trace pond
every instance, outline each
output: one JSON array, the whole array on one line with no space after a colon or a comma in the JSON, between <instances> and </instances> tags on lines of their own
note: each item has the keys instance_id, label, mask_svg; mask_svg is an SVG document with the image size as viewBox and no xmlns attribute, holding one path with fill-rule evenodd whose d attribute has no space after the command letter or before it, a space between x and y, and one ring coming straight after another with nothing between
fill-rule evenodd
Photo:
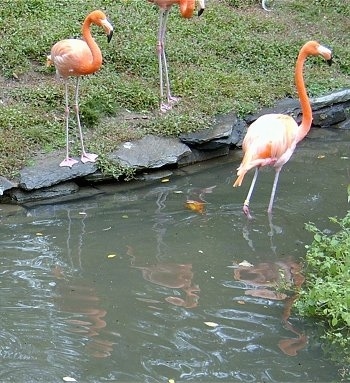
<instances>
[{"instance_id":1,"label":"pond","mask_svg":"<svg viewBox=\"0 0 350 383\"><path fill-rule=\"evenodd\" d=\"M332 229L328 216L343 217L349 207L347 200L347 186L349 182L349 154L350 132L314 130L299 146L281 174L271 222L266 212L274 174L270 168L261 172L251 203L251 209L254 219L249 222L242 212L242 206L253 172L248 174L242 187L233 189L232 184L241 156L241 151L235 151L228 157L179 169L152 181L137 181L116 185L96 185L93 193L80 193L74 200L48 201L25 207L1 206L1 276L0 289L2 326L0 332L1 382L60 382L74 379L79 382L178 382L183 381L210 382L214 381L241 382L308 382L337 380L339 375L336 367L321 347L320 329L317 323L297 317L290 309L293 297L284 296L274 288L275 282L292 280L296 283L303 283L299 263L305 254L305 245L311 243L312 235L305 230L304 223L311 221L321 228ZM203 205L186 205L187 200L203 202Z\"/></svg>"}]
</instances>

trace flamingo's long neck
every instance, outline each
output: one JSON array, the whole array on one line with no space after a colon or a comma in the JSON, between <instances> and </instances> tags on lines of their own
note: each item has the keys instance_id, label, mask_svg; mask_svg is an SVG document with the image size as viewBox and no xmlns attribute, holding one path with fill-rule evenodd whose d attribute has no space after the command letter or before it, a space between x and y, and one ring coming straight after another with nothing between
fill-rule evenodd
<instances>
[{"instance_id":1,"label":"flamingo's long neck","mask_svg":"<svg viewBox=\"0 0 350 383\"><path fill-rule=\"evenodd\" d=\"M191 18L194 12L195 6L195 0L179 0L179 4L181 15L185 18Z\"/></svg>"},{"instance_id":2,"label":"flamingo's long neck","mask_svg":"<svg viewBox=\"0 0 350 383\"><path fill-rule=\"evenodd\" d=\"M303 71L304 63L308 55L305 50L301 50L298 56L296 65L295 70L295 82L300 102L302 115L302 119L297 137L297 142L301 141L305 137L309 131L311 127L312 119L312 111L310 102L307 93L303 76Z\"/></svg>"},{"instance_id":3,"label":"flamingo's long neck","mask_svg":"<svg viewBox=\"0 0 350 383\"><path fill-rule=\"evenodd\" d=\"M102 64L102 54L97 44L93 38L91 34L90 28L93 21L88 17L87 17L84 22L82 28L82 33L84 40L87 44L91 52L92 56L92 62L88 63L87 64L85 68L85 74L88 74L96 72L101 66Z\"/></svg>"}]
</instances>

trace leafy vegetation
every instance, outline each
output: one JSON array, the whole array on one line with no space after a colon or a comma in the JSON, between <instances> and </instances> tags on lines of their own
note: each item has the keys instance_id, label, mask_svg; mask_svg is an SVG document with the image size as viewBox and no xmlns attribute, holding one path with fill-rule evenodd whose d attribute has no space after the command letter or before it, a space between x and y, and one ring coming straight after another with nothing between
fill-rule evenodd
<instances>
[{"instance_id":1,"label":"leafy vegetation","mask_svg":"<svg viewBox=\"0 0 350 383\"><path fill-rule=\"evenodd\" d=\"M108 14L115 27L115 34L109 45L102 31L93 26L93 34L103 51L104 63L99 72L82 80L80 93L82 120L89 148L94 145L102 160L123 141L151 133L162 135L175 135L209 126L213 115L234 111L244 116L287 96L295 96L293 76L295 58L302 44L312 38L331 46L335 53L335 65L329 69L322 65L322 59L312 59L307 64L307 83L310 95L315 96L340 88L348 87L350 83L350 47L348 43L350 3L342 0L276 0L274 12L263 12L259 0L209 0L204 15L187 20L181 17L177 6L172 10L168 21L167 50L173 94L181 97L181 102L170 112L164 115L158 112L159 81L156 48L158 21L158 8L145 0L39 0L17 1L15 7L12 0L3 0L0 10L0 36L2 41L0 51L0 82L1 86L0 111L0 175L14 176L19 169L34 158L36 154L60 150L63 155L64 132L63 83L55 79L54 68L46 68L46 56L55 42L64 38L79 36L82 22L89 11L101 8ZM102 169L106 168L106 161L99 163ZM125 113L129 113L133 118L125 119ZM72 130L76 124L72 117Z\"/></svg>"},{"instance_id":2,"label":"leafy vegetation","mask_svg":"<svg viewBox=\"0 0 350 383\"><path fill-rule=\"evenodd\" d=\"M294 304L300 315L316 318L322 323L323 322L325 328L324 337L332 344L343 350L343 363L348 366L350 362L350 250L350 210L343 219L330 218L331 222L337 225L338 231L331 233L325 233L318 229L315 225L310 223L305 226L314 235L312 244L307 246L306 263L306 282L300 290L298 298ZM335 352L338 358L340 362L339 353Z\"/></svg>"}]
</instances>

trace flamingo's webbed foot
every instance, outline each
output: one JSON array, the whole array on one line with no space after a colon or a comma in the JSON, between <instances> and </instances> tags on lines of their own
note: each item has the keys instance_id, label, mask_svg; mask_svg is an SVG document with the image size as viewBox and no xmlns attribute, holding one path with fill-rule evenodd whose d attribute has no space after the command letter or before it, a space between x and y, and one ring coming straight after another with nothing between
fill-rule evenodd
<instances>
[{"instance_id":1,"label":"flamingo's webbed foot","mask_svg":"<svg viewBox=\"0 0 350 383\"><path fill-rule=\"evenodd\" d=\"M160 107L160 111L164 113L172 109L172 108L176 103L180 101L181 98L180 97L168 96L167 100L167 104L166 102L161 102Z\"/></svg>"},{"instance_id":2,"label":"flamingo's webbed foot","mask_svg":"<svg viewBox=\"0 0 350 383\"><path fill-rule=\"evenodd\" d=\"M172 109L172 106L171 105L164 102L163 101L160 105L160 111L163 113L165 113Z\"/></svg>"},{"instance_id":3,"label":"flamingo's webbed foot","mask_svg":"<svg viewBox=\"0 0 350 383\"><path fill-rule=\"evenodd\" d=\"M98 157L98 155L90 153L89 153L83 152L85 153L82 153L81 157L81 161L82 163L91 162L96 162L96 160Z\"/></svg>"},{"instance_id":4,"label":"flamingo's webbed foot","mask_svg":"<svg viewBox=\"0 0 350 383\"><path fill-rule=\"evenodd\" d=\"M181 100L181 97L179 97L169 96L168 98L168 102L170 105L174 105L175 104Z\"/></svg>"},{"instance_id":5,"label":"flamingo's webbed foot","mask_svg":"<svg viewBox=\"0 0 350 383\"><path fill-rule=\"evenodd\" d=\"M243 211L245 215L246 215L248 219L253 219L252 214L251 216L249 206L248 204L244 204L243 207Z\"/></svg>"},{"instance_id":6,"label":"flamingo's webbed foot","mask_svg":"<svg viewBox=\"0 0 350 383\"><path fill-rule=\"evenodd\" d=\"M68 157L67 157L58 165L61 167L69 167L71 168L74 164L78 163L78 161L72 158Z\"/></svg>"}]
</instances>

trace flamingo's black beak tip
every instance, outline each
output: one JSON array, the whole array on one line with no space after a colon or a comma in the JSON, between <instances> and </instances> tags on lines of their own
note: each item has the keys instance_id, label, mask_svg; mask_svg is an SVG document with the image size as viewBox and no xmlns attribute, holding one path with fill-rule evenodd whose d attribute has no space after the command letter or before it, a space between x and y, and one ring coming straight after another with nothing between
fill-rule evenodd
<instances>
[{"instance_id":1,"label":"flamingo's black beak tip","mask_svg":"<svg viewBox=\"0 0 350 383\"><path fill-rule=\"evenodd\" d=\"M110 42L113 36L113 30L112 30L108 33L107 38L108 44Z\"/></svg>"},{"instance_id":2,"label":"flamingo's black beak tip","mask_svg":"<svg viewBox=\"0 0 350 383\"><path fill-rule=\"evenodd\" d=\"M204 11L204 8L200 8L198 11L198 17L202 15Z\"/></svg>"}]
</instances>

